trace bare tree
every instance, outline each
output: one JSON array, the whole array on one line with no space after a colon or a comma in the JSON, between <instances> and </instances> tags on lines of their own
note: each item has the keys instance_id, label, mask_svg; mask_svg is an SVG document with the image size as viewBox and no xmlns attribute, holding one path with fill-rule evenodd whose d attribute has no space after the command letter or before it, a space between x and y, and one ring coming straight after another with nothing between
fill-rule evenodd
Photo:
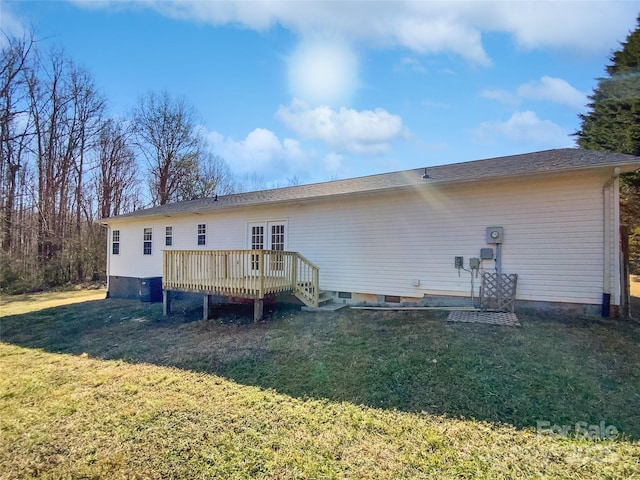
<instances>
[{"instance_id":1,"label":"bare tree","mask_svg":"<svg viewBox=\"0 0 640 480\"><path fill-rule=\"evenodd\" d=\"M4 252L10 253L14 235L13 229L14 223L14 209L18 184L18 175L22 167L23 154L29 138L30 124L27 113L28 107L26 101L25 74L34 44L33 34L27 37L15 38L6 36L6 41L0 55L0 200L2 248Z\"/></svg>"},{"instance_id":2,"label":"bare tree","mask_svg":"<svg viewBox=\"0 0 640 480\"><path fill-rule=\"evenodd\" d=\"M246 173L242 175L237 177L236 184L236 191L241 192L248 192L269 189L269 184L263 175L253 172L251 173Z\"/></svg>"},{"instance_id":3,"label":"bare tree","mask_svg":"<svg viewBox=\"0 0 640 480\"><path fill-rule=\"evenodd\" d=\"M60 50L52 50L28 76L27 80L30 103L30 114L33 120L35 137L33 148L36 159L38 223L38 257L46 282L54 284L71 281L74 277L83 277L83 270L74 253L82 242L82 209L87 210L82 192L85 185L84 177L86 152L94 144L104 107L104 99L96 90L89 74L77 66Z\"/></svg>"},{"instance_id":4,"label":"bare tree","mask_svg":"<svg viewBox=\"0 0 640 480\"><path fill-rule=\"evenodd\" d=\"M197 162L193 162L190 166L190 170L186 173L177 191L176 200L189 200L233 193L236 188L230 169L228 165L223 158L211 153L199 157Z\"/></svg>"},{"instance_id":5,"label":"bare tree","mask_svg":"<svg viewBox=\"0 0 640 480\"><path fill-rule=\"evenodd\" d=\"M96 221L99 212L97 196L87 193L96 184L95 177L99 170L106 175L112 174L97 168L100 155L91 154L99 151L105 101L86 70L78 66L60 50L52 49L45 53L35 48L34 34L19 38L5 36L0 60L0 221L0 290L17 291L100 277L105 255L105 234ZM134 155L128 142L125 151L119 158L114 181L125 179L122 191L131 191ZM115 191L109 206L117 212L129 201Z\"/></svg>"},{"instance_id":6,"label":"bare tree","mask_svg":"<svg viewBox=\"0 0 640 480\"><path fill-rule=\"evenodd\" d=\"M201 140L197 133L197 115L194 107L183 98L172 98L167 91L159 93L149 92L140 99L132 114L137 143L148 162L149 186L153 204L160 205L177 200L183 182L196 172L201 152Z\"/></svg>"},{"instance_id":7,"label":"bare tree","mask_svg":"<svg viewBox=\"0 0 640 480\"><path fill-rule=\"evenodd\" d=\"M137 189L136 161L133 149L130 129L121 120L109 119L104 122L101 129L98 147L98 153L99 165L96 173L95 184L98 201L100 218L105 218L129 212L134 208L138 200L139 193Z\"/></svg>"}]
</instances>

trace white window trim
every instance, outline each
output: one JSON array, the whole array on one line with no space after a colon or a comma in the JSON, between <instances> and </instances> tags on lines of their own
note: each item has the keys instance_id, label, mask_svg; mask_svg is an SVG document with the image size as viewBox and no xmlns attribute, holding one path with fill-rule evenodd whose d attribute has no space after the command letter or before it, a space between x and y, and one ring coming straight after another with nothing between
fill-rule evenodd
<instances>
[{"instance_id":1,"label":"white window trim","mask_svg":"<svg viewBox=\"0 0 640 480\"><path fill-rule=\"evenodd\" d=\"M206 222L201 224L197 224L197 229L196 227L197 233L196 242L197 246L206 246L207 244L207 226ZM201 235L203 238L203 243L200 243L200 239ZM202 232L201 234L200 227L204 227Z\"/></svg>"},{"instance_id":2,"label":"white window trim","mask_svg":"<svg viewBox=\"0 0 640 480\"><path fill-rule=\"evenodd\" d=\"M143 255L153 255L153 227L143 227ZM150 252L146 254L146 244L149 243L149 248ZM150 239L148 240L146 239L146 235L148 229L150 235Z\"/></svg>"},{"instance_id":3,"label":"white window trim","mask_svg":"<svg viewBox=\"0 0 640 480\"><path fill-rule=\"evenodd\" d=\"M113 230L112 231L112 241L111 254L114 255L120 255L120 240L121 236L120 229L115 229ZM117 245L117 253L114 252L114 246ZM117 234L117 240L116 237L116 232Z\"/></svg>"},{"instance_id":4,"label":"white window trim","mask_svg":"<svg viewBox=\"0 0 640 480\"><path fill-rule=\"evenodd\" d=\"M165 246L169 246L169 247L173 246L173 236L174 238L173 231L173 226L165 226ZM170 239L170 243L168 245L167 243L167 239ZM170 229L170 234L169 231L166 229Z\"/></svg>"}]
</instances>

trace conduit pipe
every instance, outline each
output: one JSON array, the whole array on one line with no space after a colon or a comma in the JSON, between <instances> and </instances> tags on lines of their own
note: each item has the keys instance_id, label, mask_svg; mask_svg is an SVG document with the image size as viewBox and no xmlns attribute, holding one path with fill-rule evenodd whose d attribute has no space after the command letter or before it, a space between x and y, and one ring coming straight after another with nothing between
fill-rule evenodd
<instances>
[{"instance_id":1,"label":"conduit pipe","mask_svg":"<svg viewBox=\"0 0 640 480\"><path fill-rule=\"evenodd\" d=\"M612 247L612 235L617 240L619 235L619 203L618 199L620 167L615 167L612 176L605 183L602 190L603 196L603 290L601 310L602 317L610 317L610 312L612 288L611 282L612 264L611 245Z\"/></svg>"}]
</instances>

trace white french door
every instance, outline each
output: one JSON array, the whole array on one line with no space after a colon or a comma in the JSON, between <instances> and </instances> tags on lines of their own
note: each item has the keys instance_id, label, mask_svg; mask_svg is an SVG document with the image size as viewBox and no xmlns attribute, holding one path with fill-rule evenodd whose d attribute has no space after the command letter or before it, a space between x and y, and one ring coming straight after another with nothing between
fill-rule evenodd
<instances>
[{"instance_id":1,"label":"white french door","mask_svg":"<svg viewBox=\"0 0 640 480\"><path fill-rule=\"evenodd\" d=\"M282 251L286 250L287 240L287 225L286 221L274 221L272 222L250 223L248 226L248 247L252 250L263 250ZM280 255L271 255L270 270L275 272L283 270L283 257ZM259 255L252 255L251 264L251 270L254 272L259 270Z\"/></svg>"}]
</instances>

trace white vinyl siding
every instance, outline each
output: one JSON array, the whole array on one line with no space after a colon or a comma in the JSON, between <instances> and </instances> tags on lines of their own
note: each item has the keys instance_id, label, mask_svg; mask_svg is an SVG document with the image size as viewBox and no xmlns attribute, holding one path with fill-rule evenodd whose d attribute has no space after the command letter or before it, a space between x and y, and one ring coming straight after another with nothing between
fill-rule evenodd
<instances>
[{"instance_id":1,"label":"white vinyl siding","mask_svg":"<svg viewBox=\"0 0 640 480\"><path fill-rule=\"evenodd\" d=\"M270 206L243 208L172 217L174 249L193 249L193 231L203 220L222 235L210 236L206 249L234 249L251 248L249 225L261 223L266 226L270 219L286 219L286 250L299 252L320 267L320 283L323 290L409 297L428 295L470 296L470 276L463 271L461 277L453 266L454 256L463 256L467 267L469 257L480 257L480 248L495 246L486 244L485 229L489 226L501 226L505 229L502 256L503 272L519 274L517 297L522 300L598 304L602 301L604 266L603 186L609 174L594 172L588 174L563 174L517 179L436 186L418 190L387 192ZM111 256L110 275L142 277L162 274L162 255L154 255L145 261L138 254ZM131 220L111 225L120 229L124 252L135 231L153 223L148 219ZM616 243L611 241L611 262L616 262ZM483 261L483 267L491 271L494 261ZM612 281L614 286L617 269L612 267ZM158 223L150 226L164 228L159 218ZM271 231L266 227L264 242ZM617 237L615 232L609 232L614 241ZM613 300L617 291L611 290Z\"/></svg>"}]
</instances>

